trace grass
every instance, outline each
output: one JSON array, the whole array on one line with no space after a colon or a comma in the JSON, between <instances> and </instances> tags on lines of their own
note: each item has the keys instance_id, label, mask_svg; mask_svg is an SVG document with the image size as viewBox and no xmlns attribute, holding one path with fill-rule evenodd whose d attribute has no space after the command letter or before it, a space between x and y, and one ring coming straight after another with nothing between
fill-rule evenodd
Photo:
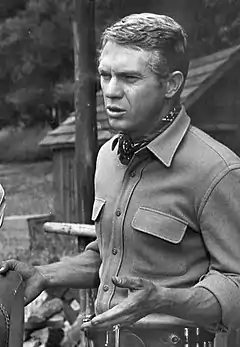
<instances>
[{"instance_id":1,"label":"grass","mask_svg":"<svg viewBox=\"0 0 240 347\"><path fill-rule=\"evenodd\" d=\"M21 215L28 214L47 213L53 209L53 202L52 161L45 161L47 162L42 162L27 164L23 163L9 164L0 164L0 181L4 188L6 193L7 206L5 215Z\"/></svg>"},{"instance_id":2,"label":"grass","mask_svg":"<svg viewBox=\"0 0 240 347\"><path fill-rule=\"evenodd\" d=\"M6 215L13 215L36 214L47 213L53 209L53 185L51 151L43 149L39 146L39 142L45 137L50 129L47 127L38 126L34 128L5 128L0 131L0 183L5 187L7 203Z\"/></svg>"},{"instance_id":3,"label":"grass","mask_svg":"<svg viewBox=\"0 0 240 347\"><path fill-rule=\"evenodd\" d=\"M52 161L47 159L51 158L51 153L38 147L39 143L46 135L49 129L40 127L29 129L4 129L0 131L0 182L5 189L7 206L5 212L5 216L43 214L54 213L54 208L53 203L54 197L52 167ZM43 232L37 235L37 239L32 250L27 249L22 251L11 249L10 253L5 254L3 245L4 260L11 257L31 263L48 263L62 256L68 255L76 251L76 244L75 239L67 236L48 235ZM4 238L8 237L8 232L1 236L0 242L4 243Z\"/></svg>"},{"instance_id":4,"label":"grass","mask_svg":"<svg viewBox=\"0 0 240 347\"><path fill-rule=\"evenodd\" d=\"M33 162L46 160L50 160L52 156L51 151L47 149L39 147L39 142L45 137L47 133L50 129L49 127L38 126L33 128L5 128L0 131L0 163L4 163L29 162Z\"/></svg>"},{"instance_id":5,"label":"grass","mask_svg":"<svg viewBox=\"0 0 240 347\"><path fill-rule=\"evenodd\" d=\"M20 215L47 214L54 213L53 198L54 200L53 184L52 165L52 161L45 161L34 163L14 163L0 164L0 182L4 187L6 194L6 200L7 204L5 216ZM14 258L34 264L44 264L49 263L61 257L70 255L76 253L76 238L68 236L63 236L51 234L47 234L42 231L37 234L33 249L18 250L13 248L10 252L4 253L4 249L0 257L5 259ZM2 234L0 240L4 244L4 238L8 237L6 232L3 236Z\"/></svg>"},{"instance_id":6,"label":"grass","mask_svg":"<svg viewBox=\"0 0 240 347\"><path fill-rule=\"evenodd\" d=\"M52 161L44 161L46 162L28 163L0 164L0 181L4 188L6 193L6 197L7 205L5 213L6 216L14 215L37 214L48 213L53 211L53 188L52 165Z\"/></svg>"}]
</instances>

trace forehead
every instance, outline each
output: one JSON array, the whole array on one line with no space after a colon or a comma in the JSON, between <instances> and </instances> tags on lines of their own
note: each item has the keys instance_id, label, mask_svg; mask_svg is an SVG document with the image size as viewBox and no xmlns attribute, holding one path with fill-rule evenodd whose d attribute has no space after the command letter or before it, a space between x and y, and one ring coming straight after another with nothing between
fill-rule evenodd
<instances>
[{"instance_id":1,"label":"forehead","mask_svg":"<svg viewBox=\"0 0 240 347\"><path fill-rule=\"evenodd\" d=\"M142 72L148 69L149 53L143 50L140 50L129 47L128 46L120 45L114 42L108 41L104 47L101 54L99 61L99 68L105 69L109 69L115 71L136 71Z\"/></svg>"}]
</instances>

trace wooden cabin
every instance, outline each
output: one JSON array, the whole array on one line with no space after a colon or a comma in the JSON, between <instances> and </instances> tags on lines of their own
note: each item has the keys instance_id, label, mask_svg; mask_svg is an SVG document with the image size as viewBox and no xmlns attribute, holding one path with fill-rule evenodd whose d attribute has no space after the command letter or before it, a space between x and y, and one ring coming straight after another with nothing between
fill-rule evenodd
<instances>
[{"instance_id":1,"label":"wooden cabin","mask_svg":"<svg viewBox=\"0 0 240 347\"><path fill-rule=\"evenodd\" d=\"M195 60L191 61L189 72L184 89L182 93L182 100L194 124L231 148L240 155L240 142L239 138L240 132L240 80L238 74L240 70L240 45L217 52L211 55L199 58ZM53 152L53 166L54 198L54 213L56 221L73 222L77 222L77 216L75 208L75 195L74 158L75 134L75 118L73 114L56 129L50 132L42 141L39 145L50 147ZM97 113L98 143L99 147L112 136L113 132L109 127L103 104L101 92L97 93Z\"/></svg>"}]
</instances>

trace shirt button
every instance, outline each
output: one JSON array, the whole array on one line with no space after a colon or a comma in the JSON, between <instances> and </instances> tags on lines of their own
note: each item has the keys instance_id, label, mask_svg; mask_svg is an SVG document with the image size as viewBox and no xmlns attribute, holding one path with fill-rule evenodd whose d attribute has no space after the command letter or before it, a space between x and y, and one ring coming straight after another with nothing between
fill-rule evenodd
<instances>
[{"instance_id":1,"label":"shirt button","mask_svg":"<svg viewBox=\"0 0 240 347\"><path fill-rule=\"evenodd\" d=\"M122 210L118 209L116 211L116 216L120 217L119 216L121 215L121 211Z\"/></svg>"},{"instance_id":2,"label":"shirt button","mask_svg":"<svg viewBox=\"0 0 240 347\"><path fill-rule=\"evenodd\" d=\"M112 250L112 254L115 255L118 253L118 252L116 248L113 248Z\"/></svg>"},{"instance_id":3,"label":"shirt button","mask_svg":"<svg viewBox=\"0 0 240 347\"><path fill-rule=\"evenodd\" d=\"M109 286L108 285L104 285L103 287L103 291L106 292L109 290Z\"/></svg>"},{"instance_id":4,"label":"shirt button","mask_svg":"<svg viewBox=\"0 0 240 347\"><path fill-rule=\"evenodd\" d=\"M136 171L132 171L130 174L130 178L131 176L132 178L136 176Z\"/></svg>"}]
</instances>

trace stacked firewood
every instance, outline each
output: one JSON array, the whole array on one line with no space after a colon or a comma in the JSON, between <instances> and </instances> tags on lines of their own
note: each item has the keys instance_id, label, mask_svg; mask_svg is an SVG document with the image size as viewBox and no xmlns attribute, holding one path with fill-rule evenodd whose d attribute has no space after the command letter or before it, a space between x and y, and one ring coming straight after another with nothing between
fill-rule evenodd
<instances>
[{"instance_id":1,"label":"stacked firewood","mask_svg":"<svg viewBox=\"0 0 240 347\"><path fill-rule=\"evenodd\" d=\"M57 289L45 291L35 300L25 308L24 342L23 347L83 347L85 343L84 334L80 329L82 323L82 319L80 314L79 295L79 291L77 290L66 288L57 288Z\"/></svg>"},{"instance_id":2,"label":"stacked firewood","mask_svg":"<svg viewBox=\"0 0 240 347\"><path fill-rule=\"evenodd\" d=\"M89 346L83 331L80 328L84 319L91 316L94 311L94 302L96 297L97 289L78 290L66 288L58 288L53 290L48 290L44 292L34 301L26 307L25 325L24 334L24 342L23 347L84 347ZM44 232L59 234L75 236L79 238L87 238L88 242L96 237L95 229L94 225L70 223L58 223L48 222L44 224ZM59 259L52 259L51 262L59 261ZM81 314L80 311L80 302L81 304ZM85 241L82 243L85 245Z\"/></svg>"}]
</instances>

